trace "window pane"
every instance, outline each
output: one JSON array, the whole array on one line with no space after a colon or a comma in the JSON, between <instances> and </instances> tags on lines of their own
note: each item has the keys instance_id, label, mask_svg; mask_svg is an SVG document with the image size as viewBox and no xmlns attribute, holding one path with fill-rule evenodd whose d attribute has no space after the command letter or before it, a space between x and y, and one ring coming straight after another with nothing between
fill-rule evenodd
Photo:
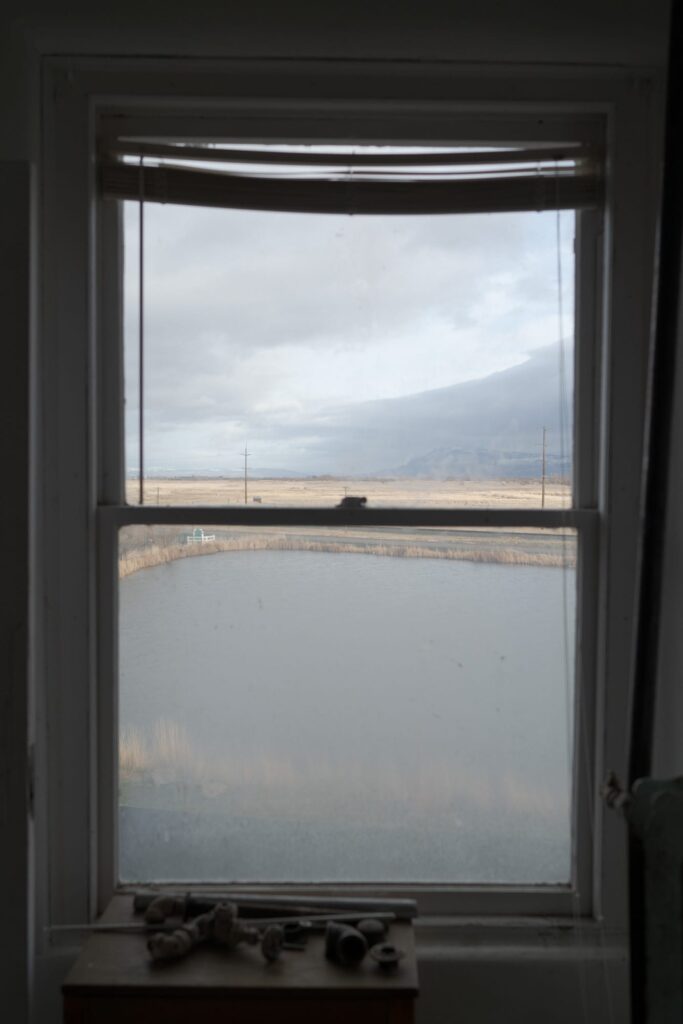
<instances>
[{"instance_id":1,"label":"window pane","mask_svg":"<svg viewBox=\"0 0 683 1024\"><path fill-rule=\"evenodd\" d=\"M145 503L197 503L330 504L345 493L366 496L370 505L460 505L555 506L568 503L572 461L574 213L560 214L563 293L562 344L559 340L557 213L421 216L344 216L206 209L148 203L144 218ZM137 501L139 380L138 375L138 205L125 204L127 469L130 501Z\"/></svg>"},{"instance_id":2,"label":"window pane","mask_svg":"<svg viewBox=\"0 0 683 1024\"><path fill-rule=\"evenodd\" d=\"M120 534L120 875L123 881L181 880L547 883L569 881L576 536L570 531L401 529L241 529L128 527Z\"/></svg>"}]
</instances>

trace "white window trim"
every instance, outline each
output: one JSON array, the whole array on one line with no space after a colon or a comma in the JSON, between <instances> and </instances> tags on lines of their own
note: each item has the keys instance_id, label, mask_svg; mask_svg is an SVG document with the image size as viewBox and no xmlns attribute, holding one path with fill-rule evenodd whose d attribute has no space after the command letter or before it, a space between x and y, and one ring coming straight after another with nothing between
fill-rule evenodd
<instances>
[{"instance_id":1,"label":"white window trim","mask_svg":"<svg viewBox=\"0 0 683 1024\"><path fill-rule=\"evenodd\" d=\"M580 301L577 331L603 340L593 351L609 370L599 424L588 424L609 460L597 460L584 441L585 424L577 424L577 499L599 552L600 582L584 581L583 600L595 597L598 640L582 647L582 656L599 668L585 735L595 781L607 766L620 772L625 766L631 655L623 638L632 622L640 474L650 296L641 253L652 253L656 175L652 162L652 92L614 72L547 71L442 65L423 69L388 63L308 64L302 80L296 62L216 62L84 60L45 60L43 162L43 314L39 355L42 391L43 457L40 549L45 570L40 681L46 722L38 764L46 797L38 868L49 896L39 909L39 924L85 921L101 910L112 891L113 840L108 809L113 806L115 691L103 670L114 665L112 637L99 644L95 596L97 580L113 583L116 570L106 533L115 527L115 513L96 512L97 502L114 503L120 484L113 475L97 480L94 438L111 445L100 421L111 422L111 409L95 408L96 378L101 373L121 375L121 364L96 362L94 338L101 331L104 352L113 353L120 323L120 298L105 286L120 255L111 249L96 260L97 196L93 141L97 116L125 109L136 132L147 135L165 109L171 135L193 135L199 114L224 137L237 116L247 128L257 117L264 135L272 136L295 99L298 115L327 123L337 110L347 121L355 106L359 125L373 138L392 115L425 128L425 117L448 104L451 137L476 143L504 130L517 141L533 128L534 140L557 136L558 123L593 125L602 118L609 144L610 172L604 234L598 217L589 222L582 242L595 256L582 261L577 285ZM424 913L568 917L566 893L543 887L420 887ZM591 879L580 879L582 920L603 919L613 930L625 927L625 839L622 828L595 803ZM579 360L577 380L590 389L597 377L594 361ZM603 274L605 302L597 302L589 283L595 273ZM372 103L379 82L386 100ZM635 194L644 198L637 208L628 200ZM313 77L318 99L309 98Z\"/></svg>"},{"instance_id":2,"label":"white window trim","mask_svg":"<svg viewBox=\"0 0 683 1024\"><path fill-rule=\"evenodd\" d=\"M99 762L99 838L101 882L111 894L117 874L117 833L115 756L118 721L116 710L117 676L116 655L117 583L112 555L117 549L118 529L133 524L185 525L189 520L205 525L300 526L310 525L489 527L541 526L547 528L571 527L577 531L579 607L591 608L596 558L597 514L585 497L576 495L579 508L564 512L549 510L432 510L398 509L338 510L223 508L194 506L190 509L125 506L125 486L119 437L111 438L112 428L120 427L122 399L110 382L120 380L121 339L112 339L106 350L103 377L106 385L100 398L119 406L119 416L100 419L100 436L112 462L101 461L108 487L101 486L97 520L102 566L107 565L106 585L100 576L99 597L105 594L98 632L100 647L107 654L99 658L100 706L111 711L100 722L106 759ZM594 760L579 758L576 740L572 760L575 770L571 831L572 853L570 886L466 885L462 883L367 885L344 883L319 887L319 891L340 890L398 892L418 897L421 909L444 913L462 912L464 905L498 913L503 905L515 911L565 914L589 912L591 851L587 828L578 825L586 817ZM425 107L419 139L449 143L453 110L438 111ZM595 662L583 656L576 665L576 721L585 720L579 705L593 703ZM400 140L403 127L398 116L387 130L387 111L378 109L367 126L362 113L353 114L354 128L366 136L393 130L393 139ZM294 104L279 116L294 138L309 138L319 127ZM109 235L102 231L98 249L110 249L109 264L121 246L120 226L112 224L111 201L98 202L101 217L109 217ZM583 407L576 434L579 443L588 453L594 448L595 420L590 399ZM231 138L244 129L240 109L230 111L219 126L212 115L209 135L222 130ZM550 117L542 139L551 130L556 138L574 127L565 116ZM110 124L121 138L131 134L125 114L105 119L105 131ZM600 220L600 210L577 210L577 218L588 225ZM346 138L348 114L342 107L337 110L338 127L333 128ZM248 136L258 135L262 114L250 111ZM588 142L594 144L599 123L588 119L583 127L589 132ZM169 115L159 118L154 133L170 133ZM110 292L118 278L108 274L102 284ZM472 118L462 118L464 132L472 131ZM526 137L533 136L537 126L527 121ZM592 338L583 336L583 349L592 349ZM492 135L486 141L496 143L509 137ZM498 132L506 129L506 118L499 118ZM593 628L586 649L593 651ZM121 300L112 292L107 305ZM106 148L98 132L98 150ZM111 736L114 750L104 746ZM583 617L593 625L591 612ZM590 479L591 496L596 484ZM273 883L263 883L272 891Z\"/></svg>"}]
</instances>

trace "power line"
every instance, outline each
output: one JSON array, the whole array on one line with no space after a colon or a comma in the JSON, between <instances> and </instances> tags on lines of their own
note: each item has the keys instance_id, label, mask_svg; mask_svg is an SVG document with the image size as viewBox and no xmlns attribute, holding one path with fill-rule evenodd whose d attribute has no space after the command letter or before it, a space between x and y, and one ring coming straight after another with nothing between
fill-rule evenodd
<instances>
[{"instance_id":1,"label":"power line","mask_svg":"<svg viewBox=\"0 0 683 1024\"><path fill-rule=\"evenodd\" d=\"M541 488L541 508L545 508L545 496L546 474L546 435L547 431L544 425L542 435L542 465Z\"/></svg>"},{"instance_id":2,"label":"power line","mask_svg":"<svg viewBox=\"0 0 683 1024\"><path fill-rule=\"evenodd\" d=\"M244 454L243 452L244 460L244 503L247 504L248 502L248 482L247 461L250 454L245 445Z\"/></svg>"}]
</instances>

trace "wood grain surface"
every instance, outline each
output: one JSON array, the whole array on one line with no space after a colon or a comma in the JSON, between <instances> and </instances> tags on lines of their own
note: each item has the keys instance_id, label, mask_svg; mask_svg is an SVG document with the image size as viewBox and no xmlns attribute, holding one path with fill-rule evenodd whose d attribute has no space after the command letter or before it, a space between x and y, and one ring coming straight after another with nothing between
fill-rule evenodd
<instances>
[{"instance_id":1,"label":"wood grain surface","mask_svg":"<svg viewBox=\"0 0 683 1024\"><path fill-rule=\"evenodd\" d=\"M209 945L196 948L187 958L171 963L152 963L146 949L146 935L133 933L92 933L63 985L66 1024L140 1024L162 1019L166 1024L183 1024L194 1020L231 1021L257 1024L276 1017L279 1023L321 1021L331 1024L344 1021L405 1024L413 1020L413 1004L418 988L413 930L410 924L392 924L388 939L406 952L397 970L383 972L369 956L356 968L344 968L325 959L322 934L311 935L305 952L285 951L277 962L267 965L257 947L240 947L231 953ZM100 922L119 923L142 920L133 916L131 896L116 896Z\"/></svg>"}]
</instances>

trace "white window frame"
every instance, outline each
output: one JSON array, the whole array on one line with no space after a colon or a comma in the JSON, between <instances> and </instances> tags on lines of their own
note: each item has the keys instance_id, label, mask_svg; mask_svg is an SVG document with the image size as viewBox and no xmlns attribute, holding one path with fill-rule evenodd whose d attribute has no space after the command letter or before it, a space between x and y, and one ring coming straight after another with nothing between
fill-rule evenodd
<instances>
[{"instance_id":1,"label":"white window frame","mask_svg":"<svg viewBox=\"0 0 683 1024\"><path fill-rule=\"evenodd\" d=\"M605 767L625 768L631 653L623 638L632 620L650 295L641 252L652 252L656 174L651 162L652 94L612 72L593 77L579 73L441 65L427 69L392 63L307 64L304 75L296 61L189 62L51 59L45 61L43 108L43 314L40 351L42 436L41 553L44 570L41 675L45 722L39 766L46 794L39 868L47 891L43 924L88 920L102 910L114 891L116 782L116 648L114 630L118 512L122 490L122 436L111 433L111 423L122 424L121 290L110 284L121 276L120 220L113 204L98 200L94 138L107 119L125 115L134 134L155 135L162 120L173 137L195 137L200 123L207 137L291 138L292 117L300 135L319 134L336 118L355 139L385 137L393 119L404 133L438 138L446 119L450 139L463 143L558 140L559 134L605 145L609 170L604 214L583 213L578 234L576 388L588 397L575 427L575 512L454 512L441 525L514 525L521 521L580 528L579 603L592 611L581 619L596 625L579 637L577 732L577 833L580 838L578 892L555 886L418 886L421 914L537 918L587 922L600 919L616 930L625 928L625 840L621 829L604 814L594 794ZM246 522L253 510L192 509L193 523ZM139 521L185 522L186 512L141 508ZM272 510L273 521L311 521L305 512ZM361 891L404 893L407 886L358 886ZM387 511L368 522L401 521ZM628 202L632 195L644 196L638 208ZM595 566L594 578L581 567Z\"/></svg>"}]
</instances>

